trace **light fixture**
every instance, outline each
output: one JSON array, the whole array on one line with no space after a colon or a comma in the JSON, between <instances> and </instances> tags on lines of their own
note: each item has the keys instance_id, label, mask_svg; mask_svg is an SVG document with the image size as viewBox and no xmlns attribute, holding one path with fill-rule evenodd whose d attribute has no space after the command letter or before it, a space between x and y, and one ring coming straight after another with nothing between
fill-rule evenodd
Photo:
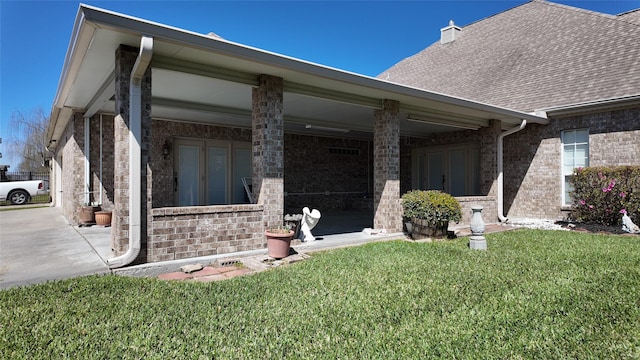
<instances>
[{"instance_id":1,"label":"light fixture","mask_svg":"<svg viewBox=\"0 0 640 360\"><path fill-rule=\"evenodd\" d=\"M167 159L167 156L170 154L171 150L171 144L166 139L162 147L162 152L164 159Z\"/></svg>"},{"instance_id":2,"label":"light fixture","mask_svg":"<svg viewBox=\"0 0 640 360\"><path fill-rule=\"evenodd\" d=\"M307 124L305 127L307 129L312 129L326 131L343 133L347 133L351 130L345 129L344 129L329 127L320 126L312 125Z\"/></svg>"},{"instance_id":3,"label":"light fixture","mask_svg":"<svg viewBox=\"0 0 640 360\"><path fill-rule=\"evenodd\" d=\"M406 120L419 123L437 125L458 128L474 130L478 130L481 126L480 124L475 124L462 122L451 120L435 118L417 116L410 113Z\"/></svg>"}]
</instances>

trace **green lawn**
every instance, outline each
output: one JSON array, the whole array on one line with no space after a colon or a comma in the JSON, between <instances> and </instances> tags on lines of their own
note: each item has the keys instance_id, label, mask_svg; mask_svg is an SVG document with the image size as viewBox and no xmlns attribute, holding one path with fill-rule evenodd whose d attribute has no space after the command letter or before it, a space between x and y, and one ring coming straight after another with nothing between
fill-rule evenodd
<instances>
[{"instance_id":1,"label":"green lawn","mask_svg":"<svg viewBox=\"0 0 640 360\"><path fill-rule=\"evenodd\" d=\"M271 358L381 359L463 358L486 359L554 358L607 359L640 358L640 237L591 235L557 231L523 230L487 235L489 251L469 251L466 239L435 243L387 242L324 252L291 266L217 283L166 282L153 279L126 278L113 276L89 277L0 291L0 358L149 359Z\"/></svg>"},{"instance_id":2,"label":"green lawn","mask_svg":"<svg viewBox=\"0 0 640 360\"><path fill-rule=\"evenodd\" d=\"M26 204L43 204L43 206L51 202L51 198L49 193L46 194L33 196L29 202ZM12 205L10 201L0 201L0 206L5 205ZM6 210L4 209L0 209L0 211Z\"/></svg>"}]
</instances>

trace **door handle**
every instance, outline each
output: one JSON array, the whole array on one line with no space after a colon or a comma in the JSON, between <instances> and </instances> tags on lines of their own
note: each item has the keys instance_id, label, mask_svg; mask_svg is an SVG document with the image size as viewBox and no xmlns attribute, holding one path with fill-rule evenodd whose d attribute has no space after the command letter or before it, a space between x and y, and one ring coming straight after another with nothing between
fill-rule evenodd
<instances>
[{"instance_id":1,"label":"door handle","mask_svg":"<svg viewBox=\"0 0 640 360\"><path fill-rule=\"evenodd\" d=\"M177 192L178 188L178 178L176 175L174 178L174 192Z\"/></svg>"}]
</instances>

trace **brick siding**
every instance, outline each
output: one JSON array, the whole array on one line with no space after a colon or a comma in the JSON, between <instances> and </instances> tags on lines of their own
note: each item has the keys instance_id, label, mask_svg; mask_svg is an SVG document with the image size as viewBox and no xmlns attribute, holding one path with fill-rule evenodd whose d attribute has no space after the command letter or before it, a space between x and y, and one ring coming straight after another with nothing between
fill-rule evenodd
<instances>
[{"instance_id":1,"label":"brick siding","mask_svg":"<svg viewBox=\"0 0 640 360\"><path fill-rule=\"evenodd\" d=\"M152 228L148 248L148 261L152 262L172 260L250 250L261 249L266 246L263 223L263 205L247 204L243 205L225 205L152 209Z\"/></svg>"},{"instance_id":2,"label":"brick siding","mask_svg":"<svg viewBox=\"0 0 640 360\"><path fill-rule=\"evenodd\" d=\"M590 166L640 165L640 109L634 108L559 118L552 118L550 125L529 125L522 131L506 137L504 143L505 163L504 170L505 198L504 209L508 217L563 219L568 213L562 209L561 190L562 186L561 167L562 149L560 135L563 130L588 128L589 132L589 156Z\"/></svg>"}]
</instances>

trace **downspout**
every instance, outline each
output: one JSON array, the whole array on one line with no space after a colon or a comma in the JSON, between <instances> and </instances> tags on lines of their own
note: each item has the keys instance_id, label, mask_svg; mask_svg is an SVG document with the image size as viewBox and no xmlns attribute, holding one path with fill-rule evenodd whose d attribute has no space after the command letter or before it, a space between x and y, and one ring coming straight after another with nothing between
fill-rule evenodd
<instances>
[{"instance_id":1,"label":"downspout","mask_svg":"<svg viewBox=\"0 0 640 360\"><path fill-rule=\"evenodd\" d=\"M140 51L132 69L130 81L129 108L129 190L129 237L128 250L123 254L117 257L107 260L108 265L111 269L125 266L134 261L139 254L141 246L141 159L141 144L142 132L141 128L142 110L142 79L150 63L153 52L153 37L143 36L141 40Z\"/></svg>"},{"instance_id":2,"label":"downspout","mask_svg":"<svg viewBox=\"0 0 640 360\"><path fill-rule=\"evenodd\" d=\"M91 192L90 185L90 126L90 118L86 116L84 118L84 156L85 154L84 163L84 184L83 203L86 205L92 205L90 201L90 196Z\"/></svg>"},{"instance_id":3,"label":"downspout","mask_svg":"<svg viewBox=\"0 0 640 360\"><path fill-rule=\"evenodd\" d=\"M527 123L526 120L523 119L520 125L499 134L497 140L497 170L498 174L497 179L497 211L500 222L507 222L508 218L504 216L504 212L503 175L503 139L507 136L522 130L524 129Z\"/></svg>"},{"instance_id":4,"label":"downspout","mask_svg":"<svg viewBox=\"0 0 640 360\"><path fill-rule=\"evenodd\" d=\"M100 184L99 191L100 189L99 202L101 206L103 203L103 194L104 190L103 181L103 116L101 112L100 117L100 139L99 154L100 152L99 161L99 178Z\"/></svg>"}]
</instances>

